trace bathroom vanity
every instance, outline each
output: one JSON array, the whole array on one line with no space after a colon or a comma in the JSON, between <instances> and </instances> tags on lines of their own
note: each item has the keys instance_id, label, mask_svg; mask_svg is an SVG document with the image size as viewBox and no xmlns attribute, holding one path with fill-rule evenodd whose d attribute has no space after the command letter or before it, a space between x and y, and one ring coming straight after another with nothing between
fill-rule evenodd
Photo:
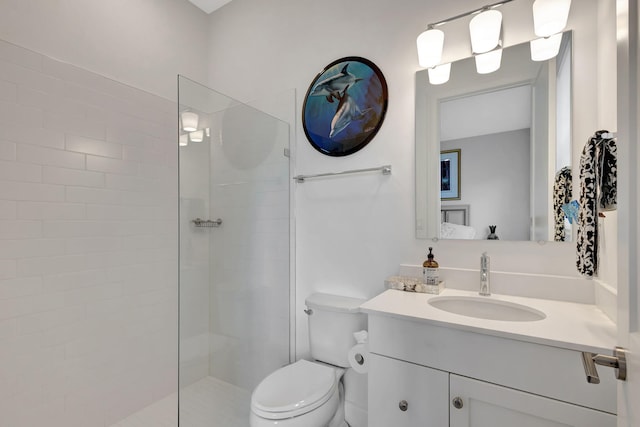
<instances>
[{"instance_id":1,"label":"bathroom vanity","mask_svg":"<svg viewBox=\"0 0 640 427\"><path fill-rule=\"evenodd\" d=\"M362 305L361 309L368 314L370 356L369 379L369 427L466 426L486 427L503 426L533 427L545 426L616 427L616 380L612 369L599 367L600 384L587 383L581 352L611 355L615 342L615 325L594 305L501 295L479 297L477 292L446 289L441 295L431 295L388 290ZM495 320L494 311L499 318L509 320Z\"/></svg>"}]
</instances>

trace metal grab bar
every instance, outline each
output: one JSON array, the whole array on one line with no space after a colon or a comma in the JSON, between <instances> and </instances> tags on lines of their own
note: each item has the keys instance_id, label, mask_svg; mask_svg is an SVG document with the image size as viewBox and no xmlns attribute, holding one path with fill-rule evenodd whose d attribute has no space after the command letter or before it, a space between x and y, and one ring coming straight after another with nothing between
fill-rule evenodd
<instances>
[{"instance_id":1,"label":"metal grab bar","mask_svg":"<svg viewBox=\"0 0 640 427\"><path fill-rule=\"evenodd\" d=\"M334 172L317 174L309 175L298 175L292 178L297 182L302 184L305 180L309 179L325 177L333 176L337 176L349 174L363 173L368 172L381 171L383 175L391 175L391 165L384 165L384 166L362 169L349 170L340 172Z\"/></svg>"}]
</instances>

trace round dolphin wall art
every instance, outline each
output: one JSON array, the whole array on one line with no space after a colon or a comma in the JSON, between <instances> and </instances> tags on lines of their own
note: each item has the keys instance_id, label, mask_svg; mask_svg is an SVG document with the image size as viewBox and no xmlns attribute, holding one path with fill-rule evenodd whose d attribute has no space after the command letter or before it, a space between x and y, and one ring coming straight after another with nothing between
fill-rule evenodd
<instances>
[{"instance_id":1,"label":"round dolphin wall art","mask_svg":"<svg viewBox=\"0 0 640 427\"><path fill-rule=\"evenodd\" d=\"M315 77L308 90L304 100L302 121L305 133L312 146L322 153L331 156L345 156L358 151L371 141L383 123L388 103L388 91L385 79L379 68L369 60L359 57L346 57L334 61Z\"/></svg>"}]
</instances>

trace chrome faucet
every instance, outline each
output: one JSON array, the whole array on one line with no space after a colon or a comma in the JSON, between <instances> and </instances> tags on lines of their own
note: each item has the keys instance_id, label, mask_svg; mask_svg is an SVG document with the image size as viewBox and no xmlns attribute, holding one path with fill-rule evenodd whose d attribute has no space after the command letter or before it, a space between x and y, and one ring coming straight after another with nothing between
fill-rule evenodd
<instances>
[{"instance_id":1,"label":"chrome faucet","mask_svg":"<svg viewBox=\"0 0 640 427\"><path fill-rule=\"evenodd\" d=\"M485 251L481 256L480 265L480 288L479 295L484 296L491 296L490 287L490 258Z\"/></svg>"}]
</instances>

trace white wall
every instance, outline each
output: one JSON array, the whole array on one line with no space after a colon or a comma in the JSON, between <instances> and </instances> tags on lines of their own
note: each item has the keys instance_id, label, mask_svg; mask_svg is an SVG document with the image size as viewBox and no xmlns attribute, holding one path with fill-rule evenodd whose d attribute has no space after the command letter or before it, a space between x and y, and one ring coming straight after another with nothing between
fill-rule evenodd
<instances>
[{"instance_id":1,"label":"white wall","mask_svg":"<svg viewBox=\"0 0 640 427\"><path fill-rule=\"evenodd\" d=\"M328 1L316 3L281 0L265 3L258 0L236 0L211 16L209 85L241 100L249 100L264 94L290 88L297 89L299 111L309 84L325 65L340 57L356 55L370 59L380 67L389 85L389 107L385 121L375 139L359 152L343 158L325 157L310 146L298 121L296 136L294 174L334 171L389 164L394 168L392 176L369 175L296 184L296 283L298 356L303 355L307 348L306 319L302 312L304 298L313 291L337 292L355 296L370 297L383 290L383 278L397 273L399 263L420 264L426 256L426 245L432 245L442 266L476 268L481 252L487 249L492 256L492 265L495 270L545 273L572 276L576 274L574 248L568 244L517 242L472 242L440 241L436 243L414 239L414 75L418 68L414 40L427 24L485 4L482 0L455 2L407 0L400 3L383 0ZM596 87L596 73L592 53L596 38L595 13L574 6L569 27L579 29L574 37L579 87ZM576 141L586 141L596 121L596 93L581 91L573 94L579 119L574 124ZM448 27L444 62L469 55L466 27L461 22ZM530 39L531 28L506 13L504 19L504 37L506 46ZM592 6L597 2L589 0L575 4ZM459 29L449 37L449 29Z\"/></svg>"},{"instance_id":2,"label":"white wall","mask_svg":"<svg viewBox=\"0 0 640 427\"><path fill-rule=\"evenodd\" d=\"M207 42L206 35L207 16L186 0L111 0L107 1L89 0L3 0L0 4L0 38L51 57L170 99L176 100L176 75L180 73L199 81L206 81Z\"/></svg>"},{"instance_id":3,"label":"white wall","mask_svg":"<svg viewBox=\"0 0 640 427\"><path fill-rule=\"evenodd\" d=\"M7 43L0 41L0 412L1 427L65 426L107 426L175 390L177 382L177 263L177 164L175 103Z\"/></svg>"},{"instance_id":4,"label":"white wall","mask_svg":"<svg viewBox=\"0 0 640 427\"><path fill-rule=\"evenodd\" d=\"M496 234L503 240L529 240L530 206L530 129L522 129L517 131L512 131L441 142L441 150L461 149L461 199L456 201L442 202L442 206L465 204L470 206L470 226L476 230L476 239L485 239L489 233L488 225L497 225Z\"/></svg>"},{"instance_id":5,"label":"white wall","mask_svg":"<svg viewBox=\"0 0 640 427\"><path fill-rule=\"evenodd\" d=\"M330 61L348 55L359 55L374 61L384 72L389 86L389 109L382 129L366 149L345 158L327 158L308 145L299 123L296 134L294 174L348 169L392 163L394 174L388 177L374 175L305 183L296 187L297 301L298 354L306 352L306 317L301 313L303 298L314 290L369 297L382 290L384 278L397 272L399 263L422 263L428 242L414 239L414 73L418 69L414 38L430 23L485 4L483 0L456 2L406 0L401 3L384 0L327 1L323 2L236 0L208 18L186 2L174 0L111 1L107 2L75 0L4 0L0 6L0 38L172 99L175 95L175 74L181 73L241 100L251 100L289 89L297 89L299 106L312 78ZM570 245L503 242L491 242L492 266L497 270L551 273L570 276L575 274L573 249ZM49 416L61 407L60 396L24 395L22 385L31 383L5 375L3 384L12 396L2 404L30 410L34 416ZM435 247L439 262L445 266L475 268L487 242L440 242ZM582 145L598 118L596 93L573 93L579 119L573 139ZM30 285L8 285L0 289L19 301L1 302L4 314L42 308L50 299L20 299L23 292L38 292L38 282ZM591 51L597 38L597 26L574 7L569 26L592 29L576 36L575 47L578 52ZM445 62L469 55L466 29L453 23L449 29L459 29L448 37ZM33 342L16 336L16 319L0 324L0 339L18 339L15 346L1 348L33 355ZM531 31L505 15L505 44L512 45L524 40ZM596 70L588 56L578 55L579 84L597 87ZM3 221L17 221L18 200L1 199L0 208ZM10 258L0 260L3 281L18 275L18 261ZM5 160L14 161L17 141L1 141L0 154ZM7 239L15 232L34 233L33 224L17 226L15 222L4 226ZM0 92L12 100L15 82L2 82ZM15 355L3 365L10 375L20 365ZM113 174L112 181L139 190L147 190ZM15 197L20 189L32 184L3 184ZM91 190L86 197L105 197L113 193ZM60 97L46 108L61 108ZM87 74L73 73L83 84ZM574 4L593 4L596 0L585 0ZM43 215L47 210L39 207L34 214ZM44 406L49 398L58 399L49 406ZM90 404L84 414L96 412ZM176 181L167 180L165 185L170 188ZM61 379L56 378L52 386L59 386ZM17 59L30 61L30 54ZM27 254L40 254L32 247ZM203 27L209 25L208 40ZM18 401L15 393L28 400ZM134 217L142 211L132 210ZM78 417L84 412L73 410ZM146 200L143 192L138 200Z\"/></svg>"}]
</instances>

